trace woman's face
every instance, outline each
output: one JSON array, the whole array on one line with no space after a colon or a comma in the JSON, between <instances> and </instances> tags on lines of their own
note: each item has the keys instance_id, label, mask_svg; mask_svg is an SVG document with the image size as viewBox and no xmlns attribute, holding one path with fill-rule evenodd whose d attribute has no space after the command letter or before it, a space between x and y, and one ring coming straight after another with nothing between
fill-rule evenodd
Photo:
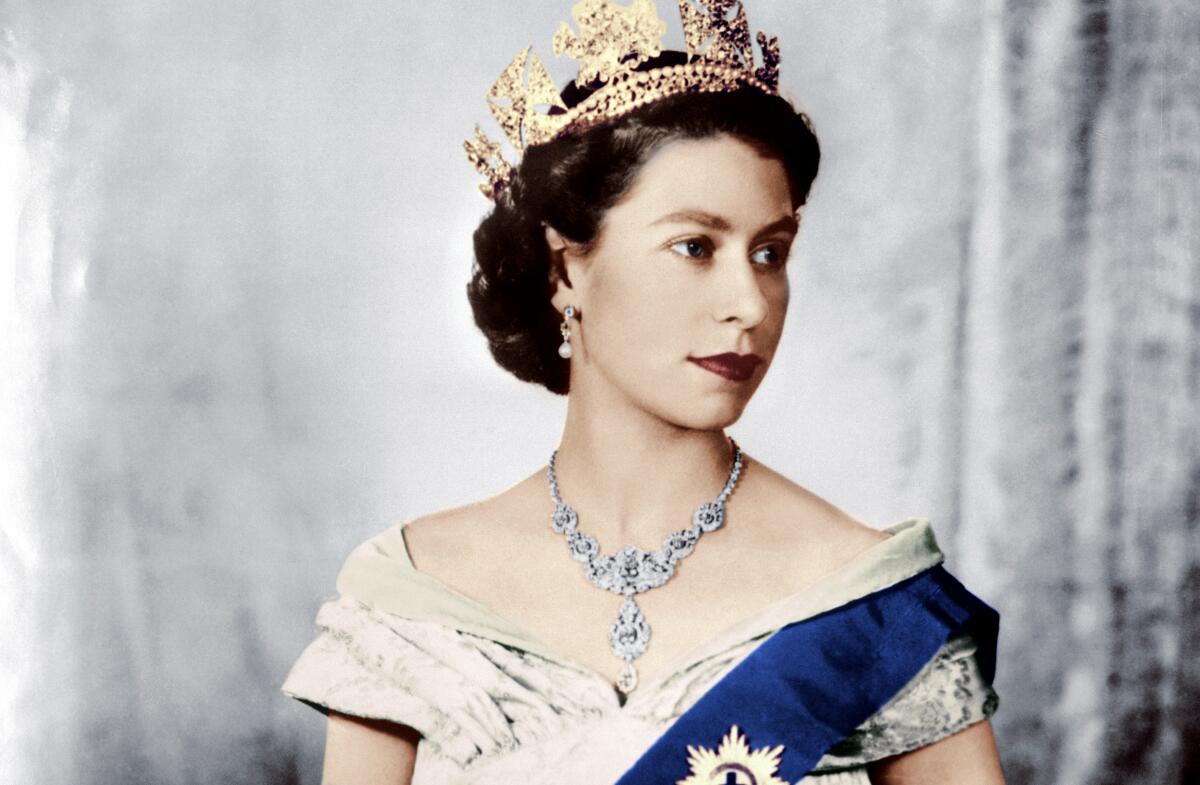
<instances>
[{"instance_id":1,"label":"woman's face","mask_svg":"<svg viewBox=\"0 0 1200 785\"><path fill-rule=\"evenodd\" d=\"M576 305L579 323L572 325L571 393L602 400L614 395L679 426L714 430L735 422L764 377L782 334L789 296L786 262L797 229L784 166L734 137L724 135L701 139L674 140L651 155L622 199L605 214L595 243L587 255L568 245L564 257L572 287L560 284L552 301L560 313L568 303ZM728 353L758 356L761 360L744 378L729 378L695 360ZM553 249L564 248L561 236L548 228L547 239Z\"/></svg>"}]
</instances>

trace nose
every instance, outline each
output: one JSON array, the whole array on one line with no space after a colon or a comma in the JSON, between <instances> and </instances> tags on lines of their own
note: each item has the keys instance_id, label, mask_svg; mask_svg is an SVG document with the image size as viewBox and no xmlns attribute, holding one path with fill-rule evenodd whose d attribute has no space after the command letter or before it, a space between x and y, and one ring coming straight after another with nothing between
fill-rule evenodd
<instances>
[{"instance_id":1,"label":"nose","mask_svg":"<svg viewBox=\"0 0 1200 785\"><path fill-rule=\"evenodd\" d=\"M769 311L769 303L763 291L762 275L754 269L748 251L732 250L718 261L714 284L716 295L714 315L717 321L724 322L732 318L742 322L746 329L751 329L764 321Z\"/></svg>"}]
</instances>

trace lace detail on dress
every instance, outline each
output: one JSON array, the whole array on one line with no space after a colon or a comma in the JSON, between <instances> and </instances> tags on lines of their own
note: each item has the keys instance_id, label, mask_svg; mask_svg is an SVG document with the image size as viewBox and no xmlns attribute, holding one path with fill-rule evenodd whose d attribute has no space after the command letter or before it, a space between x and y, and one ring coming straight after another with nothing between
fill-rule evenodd
<instances>
[{"instance_id":1,"label":"lace detail on dress","mask_svg":"<svg viewBox=\"0 0 1200 785\"><path fill-rule=\"evenodd\" d=\"M321 606L316 619L318 635L297 660L282 686L283 692L325 712L332 710L355 716L386 720L414 728L421 733L427 752L450 759L464 768L492 753L510 752L531 740L548 736L561 729L566 717L598 716L606 696L595 692L597 685L531 654L435 623L412 620L372 608L344 595Z\"/></svg>"},{"instance_id":2,"label":"lace detail on dress","mask_svg":"<svg viewBox=\"0 0 1200 785\"><path fill-rule=\"evenodd\" d=\"M976 646L973 637L965 635L946 643L936 656L887 704L851 734L831 748L818 764L814 772L828 771L862 766L867 763L913 750L939 740L991 716L998 706L998 695L983 679L975 656Z\"/></svg>"}]
</instances>

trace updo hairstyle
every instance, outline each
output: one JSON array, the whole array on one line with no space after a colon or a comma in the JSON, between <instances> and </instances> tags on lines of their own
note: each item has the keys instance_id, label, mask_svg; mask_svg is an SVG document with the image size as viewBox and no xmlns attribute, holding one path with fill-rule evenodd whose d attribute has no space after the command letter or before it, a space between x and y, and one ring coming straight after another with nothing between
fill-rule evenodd
<instances>
[{"instance_id":1,"label":"updo hairstyle","mask_svg":"<svg viewBox=\"0 0 1200 785\"><path fill-rule=\"evenodd\" d=\"M495 206L473 233L475 258L467 293L476 324L486 336L494 361L521 380L539 384L559 395L569 391L569 361L559 356L561 314L549 303L554 290L550 274L552 256L545 239L543 224L551 226L564 237L588 249L595 240L604 214L629 188L643 164L668 141L728 134L749 144L764 155L779 160L787 172L793 208L799 209L806 201L819 167L820 147L806 115L795 110L787 99L748 88L726 93L689 93L670 96L611 121L541 144L528 147L507 188L498 195ZM668 51L638 67L640 71L687 62L685 53ZM598 84L579 89L572 81L561 95L566 106L574 106L593 92Z\"/></svg>"}]
</instances>

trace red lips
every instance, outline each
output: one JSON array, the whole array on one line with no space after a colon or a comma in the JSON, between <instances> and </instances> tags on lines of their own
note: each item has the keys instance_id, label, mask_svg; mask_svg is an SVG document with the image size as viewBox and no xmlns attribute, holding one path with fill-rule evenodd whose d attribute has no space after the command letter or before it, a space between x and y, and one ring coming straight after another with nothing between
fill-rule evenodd
<instances>
[{"instance_id":1,"label":"red lips","mask_svg":"<svg viewBox=\"0 0 1200 785\"><path fill-rule=\"evenodd\" d=\"M750 378L758 364L762 362L762 358L755 354L742 355L734 353L724 353L700 358L688 358L693 362L710 371L733 381L744 381Z\"/></svg>"}]
</instances>

